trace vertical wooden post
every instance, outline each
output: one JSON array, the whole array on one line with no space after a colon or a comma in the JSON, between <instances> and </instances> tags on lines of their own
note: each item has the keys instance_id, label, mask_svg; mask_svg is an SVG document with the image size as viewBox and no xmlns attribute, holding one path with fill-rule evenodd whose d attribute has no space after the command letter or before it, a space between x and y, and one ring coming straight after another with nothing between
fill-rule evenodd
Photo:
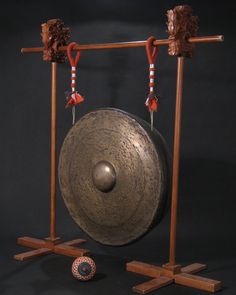
<instances>
[{"instance_id":1,"label":"vertical wooden post","mask_svg":"<svg viewBox=\"0 0 236 295\"><path fill-rule=\"evenodd\" d=\"M179 170L180 148L181 121L182 100L183 84L183 77L184 57L178 57L177 74L176 97L175 119L174 138L173 166L172 190L171 216L170 233L169 265L173 266L175 265L176 245L176 234L177 216L178 194Z\"/></svg>"},{"instance_id":2,"label":"vertical wooden post","mask_svg":"<svg viewBox=\"0 0 236 295\"><path fill-rule=\"evenodd\" d=\"M52 62L52 71L51 92L51 178L50 185L51 183L50 192L50 240L53 241L56 239L56 225L55 221L56 217L56 86L57 64L56 62Z\"/></svg>"},{"instance_id":3,"label":"vertical wooden post","mask_svg":"<svg viewBox=\"0 0 236 295\"><path fill-rule=\"evenodd\" d=\"M174 142L173 165L172 194L170 236L170 242L169 263L163 264L162 267L137 261L133 261L126 264L126 270L129 271L147 276L152 278L147 281L132 287L133 291L142 294L147 294L147 293L158 289L168 285L174 283L210 292L215 292L221 289L222 282L195 275L194 274L206 268L205 264L194 263L184 267L179 264L176 264L176 235L177 215L178 193L179 168L180 152L180 142L181 120L182 99L183 85L183 78L184 56L178 57L177 75L176 98L175 124L174 133Z\"/></svg>"}]
</instances>

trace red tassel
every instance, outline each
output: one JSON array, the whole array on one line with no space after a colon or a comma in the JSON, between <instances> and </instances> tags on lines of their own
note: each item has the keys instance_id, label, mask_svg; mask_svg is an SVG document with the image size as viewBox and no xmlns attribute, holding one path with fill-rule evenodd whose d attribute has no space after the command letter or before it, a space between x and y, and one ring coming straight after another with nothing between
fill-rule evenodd
<instances>
[{"instance_id":1,"label":"red tassel","mask_svg":"<svg viewBox=\"0 0 236 295\"><path fill-rule=\"evenodd\" d=\"M145 103L148 108L149 112L152 111L153 111L157 112L158 106L158 100L156 96L152 97L153 98L148 97L146 103Z\"/></svg>"},{"instance_id":2,"label":"red tassel","mask_svg":"<svg viewBox=\"0 0 236 295\"><path fill-rule=\"evenodd\" d=\"M70 106L74 105L74 106L84 101L84 97L78 93L76 92L74 93L70 96L66 105L65 108L68 108Z\"/></svg>"}]
</instances>

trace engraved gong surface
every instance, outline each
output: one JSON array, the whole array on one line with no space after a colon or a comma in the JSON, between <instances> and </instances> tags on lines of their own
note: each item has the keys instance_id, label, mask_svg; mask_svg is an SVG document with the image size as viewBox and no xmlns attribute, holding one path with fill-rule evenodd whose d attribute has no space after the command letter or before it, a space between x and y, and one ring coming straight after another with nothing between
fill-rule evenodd
<instances>
[{"instance_id":1,"label":"engraved gong surface","mask_svg":"<svg viewBox=\"0 0 236 295\"><path fill-rule=\"evenodd\" d=\"M134 116L118 109L105 108L93 111L82 117L71 129L65 139L60 153L59 164L59 183L64 201L72 217L82 230L95 240L106 245L125 245L139 238L160 221L164 211L169 183L169 174L168 157L165 142L159 133L155 130L151 132L149 124Z\"/></svg>"}]
</instances>

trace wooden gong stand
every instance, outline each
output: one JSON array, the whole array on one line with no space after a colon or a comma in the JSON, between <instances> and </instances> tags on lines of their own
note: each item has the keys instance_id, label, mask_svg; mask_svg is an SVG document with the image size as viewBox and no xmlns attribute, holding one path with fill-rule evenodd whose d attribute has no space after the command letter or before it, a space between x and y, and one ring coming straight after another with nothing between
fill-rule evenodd
<instances>
[{"instance_id":1,"label":"wooden gong stand","mask_svg":"<svg viewBox=\"0 0 236 295\"><path fill-rule=\"evenodd\" d=\"M21 261L29 259L37 256L41 256L49 253L53 253L65 255L74 257L78 257L89 254L89 250L75 247L80 244L86 242L85 240L81 239L77 239L70 241L62 243L62 239L56 236L56 86L57 66L57 62L52 62L52 71L51 94L51 160L50 201L50 236L44 239L38 239L30 237L21 237L17 239L17 243L22 246L23 246L35 249L30 251L14 255L14 258Z\"/></svg>"},{"instance_id":2,"label":"wooden gong stand","mask_svg":"<svg viewBox=\"0 0 236 295\"><path fill-rule=\"evenodd\" d=\"M176 234L177 214L178 192L179 165L180 151L180 134L182 101L183 77L184 57L178 57L177 74L176 100L175 121L173 166L172 189L171 217L170 230L169 262L161 266L152 265L136 261L133 261L126 264L126 270L147 276L153 279L133 287L133 291L141 294L145 294L152 291L167 285L174 283L207 291L212 292L218 291L221 287L221 281L209 279L195 275L194 274L207 268L205 264L194 263L184 267L179 264L176 264L175 256L176 252Z\"/></svg>"},{"instance_id":3,"label":"wooden gong stand","mask_svg":"<svg viewBox=\"0 0 236 295\"><path fill-rule=\"evenodd\" d=\"M152 265L137 261L133 261L126 264L126 270L132 272L150 277L151 279L146 282L133 287L133 291L139 293L144 294L170 284L175 283L211 292L215 292L221 288L221 281L218 281L195 275L194 274L206 268L205 264L194 263L184 267L176 263L175 257L176 251L176 236L177 214L179 171L180 147L181 119L182 103L183 79L184 57L191 57L196 43L219 42L223 41L223 35L200 37L194 37L197 30L197 17L192 16L192 10L188 5L176 6L174 9L167 12L168 20L168 31L170 35L168 39L156 40L153 44L154 46L165 45L169 46L168 54L178 57L177 70L176 99L174 138L173 166L172 189L171 217L170 226L170 237L169 262L161 266ZM51 128L51 193L50 198L51 202L50 217L51 221L50 226L50 237L45 239L37 239L29 237L22 237L17 240L18 244L24 246L35 249L34 250L15 255L14 258L18 260L24 260L49 253L53 253L76 257L89 253L88 249L83 249L75 247L86 240L78 239L62 243L61 239L57 237L55 232L56 222L56 212L55 208L56 200L55 196L56 170L56 87L57 58L61 62L65 60L63 53L66 51L67 38L65 36L65 45L58 42L56 36L64 33L68 35L68 28L60 28L59 32L55 29L55 43L48 42L47 37L43 36L44 47L22 48L21 53L44 52L44 60L52 62L52 89ZM147 41L135 41L133 42L126 42L99 44L76 45L73 50L94 50L120 48L127 48L144 47ZM60 20L49 20L46 24L42 24L43 28L48 24L55 24L56 28Z\"/></svg>"},{"instance_id":4,"label":"wooden gong stand","mask_svg":"<svg viewBox=\"0 0 236 295\"><path fill-rule=\"evenodd\" d=\"M87 242L82 239L77 239L63 243L61 239L56 236L56 99L57 91L56 93L57 83L57 62L65 62L65 55L63 52L59 52L55 49L62 44L66 44L70 34L69 29L64 27L64 23L60 20L56 19L52 19L42 25L42 31L41 35L44 46L41 51L43 51L43 59L46 61L50 61L52 66L51 91L51 168L50 191L50 236L44 239L38 239L30 237L21 237L17 239L17 243L22 246L33 248L33 250L15 255L14 258L21 261L51 253L61 254L74 257L78 257L89 254L89 250L75 247L82 243ZM24 52L23 48L21 52Z\"/></svg>"}]
</instances>

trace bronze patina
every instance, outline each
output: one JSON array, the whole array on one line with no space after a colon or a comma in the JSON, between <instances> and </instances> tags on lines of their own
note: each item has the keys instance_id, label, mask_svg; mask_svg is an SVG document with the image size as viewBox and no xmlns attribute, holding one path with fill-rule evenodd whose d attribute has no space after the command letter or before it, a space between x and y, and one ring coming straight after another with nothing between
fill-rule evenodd
<instances>
[{"instance_id":1,"label":"bronze patina","mask_svg":"<svg viewBox=\"0 0 236 295\"><path fill-rule=\"evenodd\" d=\"M79 226L91 237L102 244L115 246L128 244L142 236L158 223L162 217L167 197L169 182L169 168L167 147L162 137L155 128L152 133L149 124L139 118L118 109L105 108L93 111L82 117L71 129L65 139L61 150L59 162L59 181L62 194L66 205L72 217Z\"/></svg>"}]
</instances>

